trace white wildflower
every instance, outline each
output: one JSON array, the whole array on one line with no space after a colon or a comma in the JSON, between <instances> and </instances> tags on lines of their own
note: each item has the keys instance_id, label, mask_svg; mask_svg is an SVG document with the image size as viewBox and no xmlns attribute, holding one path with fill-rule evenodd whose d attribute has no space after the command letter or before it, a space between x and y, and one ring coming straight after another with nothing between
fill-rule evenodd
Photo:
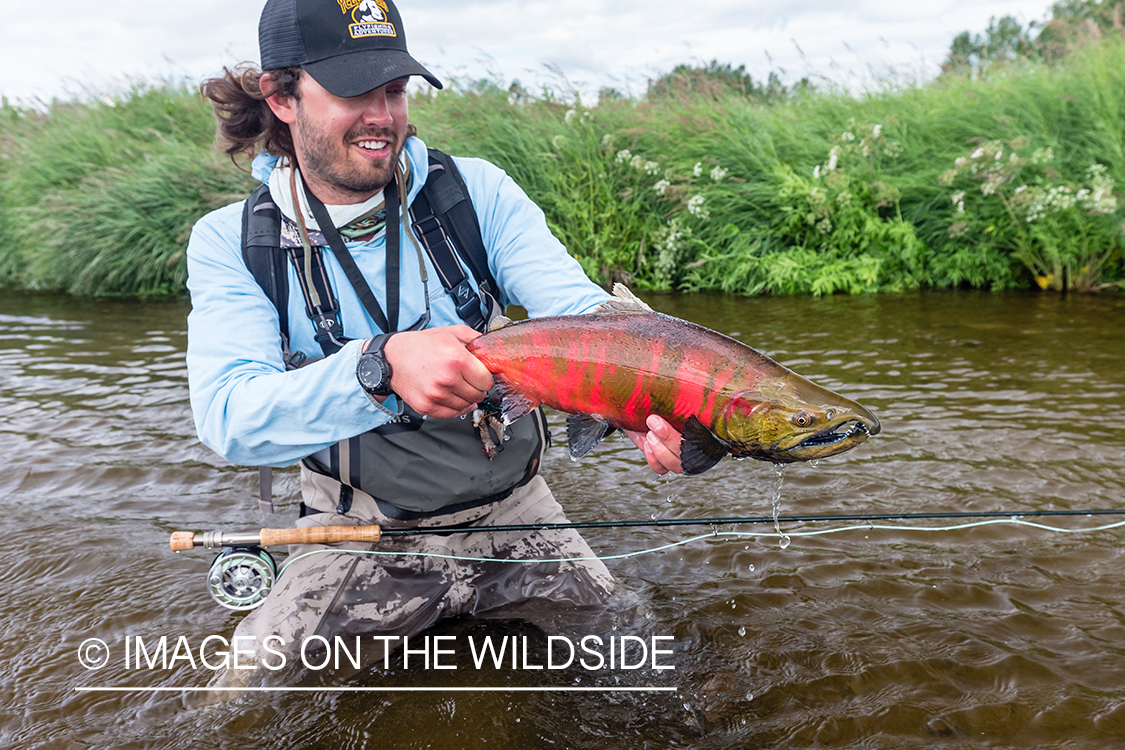
<instances>
[{"instance_id":1,"label":"white wildflower","mask_svg":"<svg viewBox=\"0 0 1125 750\"><path fill-rule=\"evenodd\" d=\"M826 217L820 221L816 224L816 229L821 233L826 235L832 233L833 226L830 220Z\"/></svg>"},{"instance_id":2,"label":"white wildflower","mask_svg":"<svg viewBox=\"0 0 1125 750\"><path fill-rule=\"evenodd\" d=\"M670 186L670 182L666 179L662 179L654 185L654 190L659 194L664 196L666 189Z\"/></svg>"},{"instance_id":3,"label":"white wildflower","mask_svg":"<svg viewBox=\"0 0 1125 750\"><path fill-rule=\"evenodd\" d=\"M659 172L660 168L659 163L654 161L646 161L644 165L644 169L647 174L655 174Z\"/></svg>"},{"instance_id":4,"label":"white wildflower","mask_svg":"<svg viewBox=\"0 0 1125 750\"><path fill-rule=\"evenodd\" d=\"M710 172L711 179L716 182L722 181L728 173L729 171L717 165Z\"/></svg>"},{"instance_id":5,"label":"white wildflower","mask_svg":"<svg viewBox=\"0 0 1125 750\"><path fill-rule=\"evenodd\" d=\"M703 167L702 162L697 162L693 168L693 175L696 177L700 177L703 171Z\"/></svg>"},{"instance_id":6,"label":"white wildflower","mask_svg":"<svg viewBox=\"0 0 1125 750\"><path fill-rule=\"evenodd\" d=\"M552 142L553 146L558 150L565 141L565 137L560 134L553 137Z\"/></svg>"},{"instance_id":7,"label":"white wildflower","mask_svg":"<svg viewBox=\"0 0 1125 750\"><path fill-rule=\"evenodd\" d=\"M978 159L984 155L984 149L981 147L979 147L973 151L970 156L971 159Z\"/></svg>"},{"instance_id":8,"label":"white wildflower","mask_svg":"<svg viewBox=\"0 0 1125 750\"><path fill-rule=\"evenodd\" d=\"M687 206L689 213L700 219L705 219L709 218L709 211L704 204L705 200L704 196L698 194L689 199Z\"/></svg>"},{"instance_id":9,"label":"white wildflower","mask_svg":"<svg viewBox=\"0 0 1125 750\"><path fill-rule=\"evenodd\" d=\"M631 152L627 149L622 149L616 153L615 162L619 164L626 163L632 158Z\"/></svg>"},{"instance_id":10,"label":"white wildflower","mask_svg":"<svg viewBox=\"0 0 1125 750\"><path fill-rule=\"evenodd\" d=\"M841 139L843 141L855 141L855 135L848 131L842 132Z\"/></svg>"},{"instance_id":11,"label":"white wildflower","mask_svg":"<svg viewBox=\"0 0 1125 750\"><path fill-rule=\"evenodd\" d=\"M997 162L998 161L1002 158L1003 152L1001 148L1000 150L998 150L994 158Z\"/></svg>"},{"instance_id":12,"label":"white wildflower","mask_svg":"<svg viewBox=\"0 0 1125 750\"><path fill-rule=\"evenodd\" d=\"M642 156L638 155L633 155L629 162L631 166L639 170L644 169L646 161Z\"/></svg>"},{"instance_id":13,"label":"white wildflower","mask_svg":"<svg viewBox=\"0 0 1125 750\"><path fill-rule=\"evenodd\" d=\"M955 161L955 166L958 167L962 166L967 160L966 157L961 156L963 157L958 157Z\"/></svg>"},{"instance_id":14,"label":"white wildflower","mask_svg":"<svg viewBox=\"0 0 1125 750\"><path fill-rule=\"evenodd\" d=\"M577 115L576 109L568 109L564 116L564 120L565 124L570 125L573 121Z\"/></svg>"},{"instance_id":15,"label":"white wildflower","mask_svg":"<svg viewBox=\"0 0 1125 750\"><path fill-rule=\"evenodd\" d=\"M603 147L607 147L611 145L613 140L613 134L606 133L601 140L601 144Z\"/></svg>"},{"instance_id":16,"label":"white wildflower","mask_svg":"<svg viewBox=\"0 0 1125 750\"><path fill-rule=\"evenodd\" d=\"M1031 164L1041 164L1053 160L1053 152L1051 147L1036 149L1030 158Z\"/></svg>"},{"instance_id":17,"label":"white wildflower","mask_svg":"<svg viewBox=\"0 0 1125 750\"><path fill-rule=\"evenodd\" d=\"M873 138L879 138L881 131L881 124L874 124L872 127L872 134Z\"/></svg>"},{"instance_id":18,"label":"white wildflower","mask_svg":"<svg viewBox=\"0 0 1125 750\"><path fill-rule=\"evenodd\" d=\"M819 164L814 167L813 175L814 179L819 179L820 175L820 166Z\"/></svg>"},{"instance_id":19,"label":"white wildflower","mask_svg":"<svg viewBox=\"0 0 1125 750\"><path fill-rule=\"evenodd\" d=\"M830 152L829 156L829 160L826 166L826 171L835 171L838 161L838 147L833 147Z\"/></svg>"},{"instance_id":20,"label":"white wildflower","mask_svg":"<svg viewBox=\"0 0 1125 750\"><path fill-rule=\"evenodd\" d=\"M961 191L951 196L951 201L955 206L958 213L964 213L964 204L965 192Z\"/></svg>"}]
</instances>

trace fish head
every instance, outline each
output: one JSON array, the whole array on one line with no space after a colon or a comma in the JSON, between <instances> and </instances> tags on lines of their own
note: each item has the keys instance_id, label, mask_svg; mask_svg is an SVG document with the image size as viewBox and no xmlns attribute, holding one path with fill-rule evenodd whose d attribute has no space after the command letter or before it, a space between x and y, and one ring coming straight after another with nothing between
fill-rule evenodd
<instances>
[{"instance_id":1,"label":"fish head","mask_svg":"<svg viewBox=\"0 0 1125 750\"><path fill-rule=\"evenodd\" d=\"M819 386L788 370L782 377L761 381L752 389L735 394L724 410L719 432L731 445L731 454L779 463L786 463L824 458L849 450L880 431L879 420L865 407L830 390Z\"/></svg>"}]
</instances>

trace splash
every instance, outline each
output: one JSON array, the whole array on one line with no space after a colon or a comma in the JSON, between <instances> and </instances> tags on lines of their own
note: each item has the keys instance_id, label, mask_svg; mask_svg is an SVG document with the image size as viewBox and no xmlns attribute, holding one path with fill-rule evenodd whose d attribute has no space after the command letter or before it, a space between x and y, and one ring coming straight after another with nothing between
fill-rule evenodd
<instances>
[{"instance_id":1,"label":"splash","mask_svg":"<svg viewBox=\"0 0 1125 750\"><path fill-rule=\"evenodd\" d=\"M772 514L776 532L780 538L779 545L782 550L787 549L791 542L790 536L782 532L779 521L779 517L781 505L781 492L784 480L784 464L774 464L777 478L774 486L772 500Z\"/></svg>"}]
</instances>

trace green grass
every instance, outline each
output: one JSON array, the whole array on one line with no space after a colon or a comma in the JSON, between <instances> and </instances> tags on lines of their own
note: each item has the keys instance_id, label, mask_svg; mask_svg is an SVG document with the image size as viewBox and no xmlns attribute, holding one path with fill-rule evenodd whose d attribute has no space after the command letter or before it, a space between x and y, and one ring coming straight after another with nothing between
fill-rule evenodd
<instances>
[{"instance_id":1,"label":"green grass","mask_svg":"<svg viewBox=\"0 0 1125 750\"><path fill-rule=\"evenodd\" d=\"M838 91L801 91L768 105L742 95L667 91L656 101L609 101L589 109L549 96L510 102L508 91L485 82L411 100L411 116L427 143L455 154L484 157L504 168L544 210L551 226L591 276L604 283L620 278L642 288L718 290L736 294L868 292L951 287L1094 289L1123 281L1121 211L1078 201L1029 221L1026 197L1064 187L1073 195L1091 186L1086 169L1100 163L1115 186L1125 182L1125 44L1109 40L1079 50L1056 65L992 66L985 77L956 77L854 97ZM198 216L250 192L252 180L214 152L210 111L194 92L175 88L136 89L112 103L56 104L46 113L0 107L0 284L86 294L174 294L183 291L185 239ZM970 158L983 143L1002 150L1004 170L992 192L981 188L1001 165ZM960 157L970 162L951 178L948 174Z\"/></svg>"}]
</instances>

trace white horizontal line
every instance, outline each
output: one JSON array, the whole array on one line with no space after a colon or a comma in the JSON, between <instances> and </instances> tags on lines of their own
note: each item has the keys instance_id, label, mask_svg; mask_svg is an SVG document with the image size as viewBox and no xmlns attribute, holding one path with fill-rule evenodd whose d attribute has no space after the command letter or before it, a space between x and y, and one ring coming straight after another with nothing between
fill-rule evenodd
<instances>
[{"instance_id":1,"label":"white horizontal line","mask_svg":"<svg viewBox=\"0 0 1125 750\"><path fill-rule=\"evenodd\" d=\"M122 692L131 693L154 692L608 692L676 692L678 687L572 687L568 686L554 687L350 687L288 687L284 686L268 687L127 687L105 686L77 686L75 690L81 692Z\"/></svg>"}]
</instances>

